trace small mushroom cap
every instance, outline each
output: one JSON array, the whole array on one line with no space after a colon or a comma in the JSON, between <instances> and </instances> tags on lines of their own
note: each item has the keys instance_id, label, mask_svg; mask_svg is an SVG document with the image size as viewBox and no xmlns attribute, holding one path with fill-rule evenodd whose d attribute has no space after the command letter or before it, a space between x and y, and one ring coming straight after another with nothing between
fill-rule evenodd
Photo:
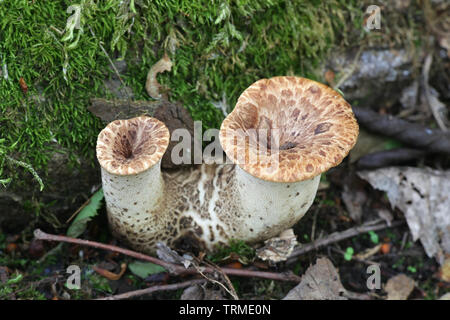
<instances>
[{"instance_id":1,"label":"small mushroom cap","mask_svg":"<svg viewBox=\"0 0 450 320\"><path fill-rule=\"evenodd\" d=\"M115 175L131 175L140 173L148 169L158 162L162 157L167 148L170 138L170 133L166 126L160 121L154 118L145 116L138 117L126 120L115 120L108 124L100 133L98 137L96 151L98 160L103 169Z\"/></svg>"},{"instance_id":2,"label":"small mushroom cap","mask_svg":"<svg viewBox=\"0 0 450 320\"><path fill-rule=\"evenodd\" d=\"M229 158L247 172L260 179L277 182L296 182L310 179L339 164L356 143L359 127L350 106L339 93L325 85L302 77L281 76L268 79L261 79L254 83L241 94L234 109L221 124L220 139L222 147Z\"/></svg>"}]
</instances>

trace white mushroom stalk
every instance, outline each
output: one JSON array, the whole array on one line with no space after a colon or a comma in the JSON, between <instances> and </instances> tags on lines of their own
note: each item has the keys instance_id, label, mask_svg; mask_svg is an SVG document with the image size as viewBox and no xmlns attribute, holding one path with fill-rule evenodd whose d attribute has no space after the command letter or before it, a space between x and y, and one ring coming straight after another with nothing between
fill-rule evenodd
<instances>
[{"instance_id":1,"label":"white mushroom stalk","mask_svg":"<svg viewBox=\"0 0 450 320\"><path fill-rule=\"evenodd\" d=\"M220 142L227 156L235 164L211 165L203 164L192 168L161 172L160 161L169 143L169 132L162 122L149 117L113 121L100 133L97 144L97 156L102 168L102 179L109 221L113 233L136 249L145 252L153 252L157 241L165 242L170 246L190 249L194 246L200 249L212 251L217 244L226 244L231 238L251 242L261 241L275 236L299 221L312 204L317 191L321 173L339 164L356 142L358 127L350 106L338 93L326 86L311 80L297 77L276 77L257 81L242 93L234 109L223 122L220 131Z\"/></svg>"}]
</instances>

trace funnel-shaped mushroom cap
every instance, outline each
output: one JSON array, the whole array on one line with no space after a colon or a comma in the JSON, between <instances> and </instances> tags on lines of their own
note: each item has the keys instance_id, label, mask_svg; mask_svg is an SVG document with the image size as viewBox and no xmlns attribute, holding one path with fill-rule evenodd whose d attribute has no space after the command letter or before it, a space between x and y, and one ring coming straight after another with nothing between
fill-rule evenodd
<instances>
[{"instance_id":1,"label":"funnel-shaped mushroom cap","mask_svg":"<svg viewBox=\"0 0 450 320\"><path fill-rule=\"evenodd\" d=\"M359 129L350 105L337 92L325 85L305 78L284 76L258 80L241 94L234 109L223 122L220 131L220 141L227 156L244 170L257 178L278 182L295 182L310 179L340 163L356 142Z\"/></svg>"},{"instance_id":2,"label":"funnel-shaped mushroom cap","mask_svg":"<svg viewBox=\"0 0 450 320\"><path fill-rule=\"evenodd\" d=\"M108 124L100 133L98 137L96 151L98 160L103 169L113 174L120 175L126 175L137 174L148 169L158 162L162 157L169 143L170 137L169 131L162 121L150 117L142 116L126 120L116 120Z\"/></svg>"}]
</instances>

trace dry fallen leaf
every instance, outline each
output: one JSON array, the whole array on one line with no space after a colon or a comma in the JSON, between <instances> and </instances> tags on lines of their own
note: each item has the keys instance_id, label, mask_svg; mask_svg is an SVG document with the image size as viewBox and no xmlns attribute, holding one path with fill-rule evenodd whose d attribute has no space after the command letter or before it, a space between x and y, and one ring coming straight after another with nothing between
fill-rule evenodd
<instances>
[{"instance_id":1,"label":"dry fallen leaf","mask_svg":"<svg viewBox=\"0 0 450 320\"><path fill-rule=\"evenodd\" d=\"M324 257L317 259L316 264L308 268L302 278L301 282L286 295L282 300L344 300L348 299L342 296L346 291L342 285L337 271L329 259Z\"/></svg>"},{"instance_id":2,"label":"dry fallen leaf","mask_svg":"<svg viewBox=\"0 0 450 320\"><path fill-rule=\"evenodd\" d=\"M358 254L354 257L361 260L365 260L369 258L379 252L382 246L382 244L379 244L372 248L370 248Z\"/></svg>"},{"instance_id":3,"label":"dry fallen leaf","mask_svg":"<svg viewBox=\"0 0 450 320\"><path fill-rule=\"evenodd\" d=\"M121 266L121 271L117 274L114 273L102 268L95 266L92 267L92 269L102 276L110 280L119 280L125 272L127 267L128 266L124 263L122 263Z\"/></svg>"},{"instance_id":4,"label":"dry fallen leaf","mask_svg":"<svg viewBox=\"0 0 450 320\"><path fill-rule=\"evenodd\" d=\"M449 212L450 204L450 171L441 171L428 168L400 167L389 167L371 171L364 171L357 173L360 177L366 180L375 188L386 192L392 208L396 207L404 213L414 241L420 240L426 252L429 257L435 257L441 265L444 263L445 255L450 253L450 216Z\"/></svg>"},{"instance_id":5,"label":"dry fallen leaf","mask_svg":"<svg viewBox=\"0 0 450 320\"><path fill-rule=\"evenodd\" d=\"M385 290L388 294L387 300L406 300L410 294L413 290L415 286L414 280L403 274L398 275L393 277L388 280L385 287Z\"/></svg>"},{"instance_id":6,"label":"dry fallen leaf","mask_svg":"<svg viewBox=\"0 0 450 320\"><path fill-rule=\"evenodd\" d=\"M257 250L257 255L260 259L264 260L268 260L272 262L278 262L287 260L294 248L297 243L296 237L292 229L288 229L284 231L277 237L272 238L265 241L265 246Z\"/></svg>"},{"instance_id":7,"label":"dry fallen leaf","mask_svg":"<svg viewBox=\"0 0 450 320\"><path fill-rule=\"evenodd\" d=\"M156 77L158 73L161 73L167 71L171 71L172 62L166 53L162 58L151 67L147 75L145 87L148 94L154 99L161 99L162 97L159 91L161 86L158 82Z\"/></svg>"},{"instance_id":8,"label":"dry fallen leaf","mask_svg":"<svg viewBox=\"0 0 450 320\"><path fill-rule=\"evenodd\" d=\"M180 300L226 300L221 291L220 290L216 290L210 289L203 285L194 285L189 287L184 290L182 296L181 294Z\"/></svg>"}]
</instances>

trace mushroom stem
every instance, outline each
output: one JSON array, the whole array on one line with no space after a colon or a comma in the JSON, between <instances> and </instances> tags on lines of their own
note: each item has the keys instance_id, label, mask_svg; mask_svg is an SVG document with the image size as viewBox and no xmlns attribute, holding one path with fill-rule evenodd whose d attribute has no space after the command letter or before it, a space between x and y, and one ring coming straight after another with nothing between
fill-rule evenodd
<instances>
[{"instance_id":1,"label":"mushroom stem","mask_svg":"<svg viewBox=\"0 0 450 320\"><path fill-rule=\"evenodd\" d=\"M255 177L246 172L238 166L236 166L236 177L238 192L240 196L241 213L244 217L237 236L241 239L245 237L249 240L258 240L273 237L293 225L302 218L313 202L317 191L320 180L320 174L311 179L302 181L289 183L266 181Z\"/></svg>"},{"instance_id":2,"label":"mushroom stem","mask_svg":"<svg viewBox=\"0 0 450 320\"><path fill-rule=\"evenodd\" d=\"M121 235L125 236L128 232L131 238L138 229L136 227L145 222L146 228L151 228L156 235L164 226L161 214L157 223L155 215L147 214L151 211L156 211L160 207L164 188L164 182L162 178L160 166L160 161L145 171L132 175L115 175L102 168L102 182L107 209L108 219L113 230L118 230L118 225L121 224Z\"/></svg>"}]
</instances>

